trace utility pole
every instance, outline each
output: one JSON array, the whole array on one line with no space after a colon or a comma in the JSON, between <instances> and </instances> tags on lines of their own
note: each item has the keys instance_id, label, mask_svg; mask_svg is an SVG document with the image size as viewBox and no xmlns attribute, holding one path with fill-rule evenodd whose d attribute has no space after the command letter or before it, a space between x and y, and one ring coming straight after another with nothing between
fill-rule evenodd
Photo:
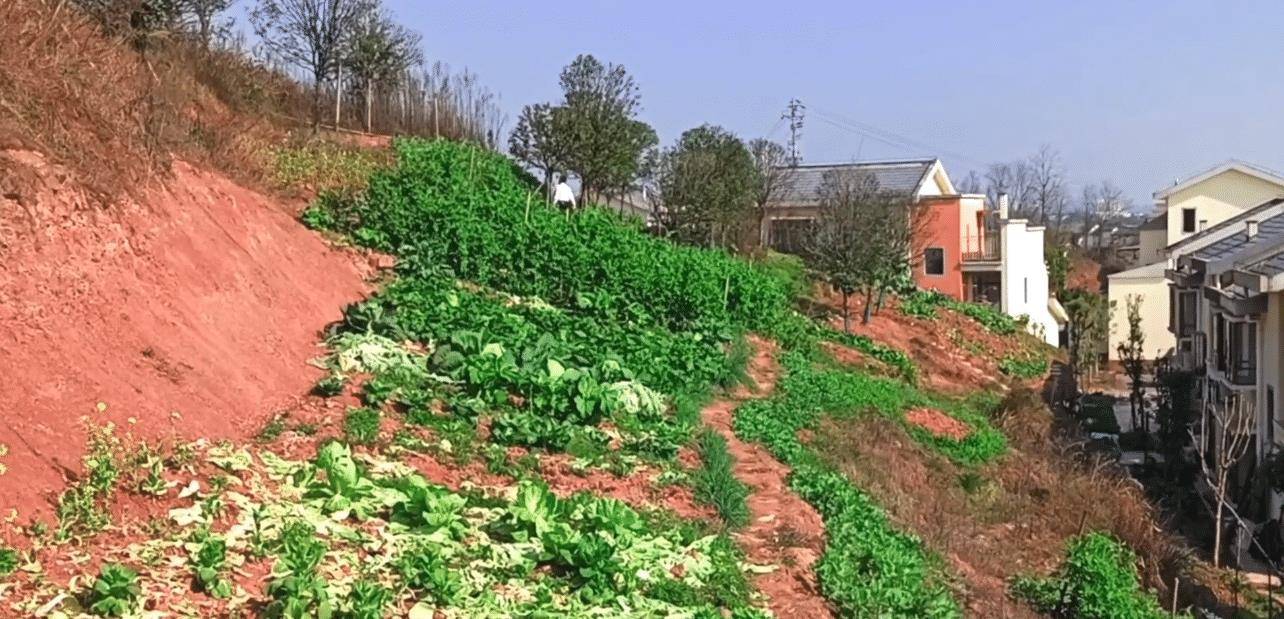
<instances>
[{"instance_id":1,"label":"utility pole","mask_svg":"<svg viewBox=\"0 0 1284 619\"><path fill-rule=\"evenodd\" d=\"M787 107L788 113L781 117L789 121L790 137L789 141L790 165L797 166L801 161L799 150L799 141L803 127L805 106L798 98L791 99Z\"/></svg>"}]
</instances>

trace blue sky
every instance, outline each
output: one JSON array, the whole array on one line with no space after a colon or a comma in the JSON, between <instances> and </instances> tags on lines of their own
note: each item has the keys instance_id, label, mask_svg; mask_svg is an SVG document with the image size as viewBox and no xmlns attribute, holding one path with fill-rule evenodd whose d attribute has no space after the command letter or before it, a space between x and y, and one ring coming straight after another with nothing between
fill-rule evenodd
<instances>
[{"instance_id":1,"label":"blue sky","mask_svg":"<svg viewBox=\"0 0 1284 619\"><path fill-rule=\"evenodd\" d=\"M747 138L768 134L783 142L788 132L778 120L790 98L798 97L810 108L801 144L805 161L813 162L940 155L955 178L986 163L1023 156L1048 143L1061 151L1076 198L1080 185L1111 178L1142 208L1149 208L1151 191L1232 156L1284 170L1284 6L1277 2L1193 1L1114 2L1008 1L825 2L619 1L578 0L546 3L491 0L428 3L421 0L385 0L401 21L422 33L427 58L474 70L488 87L500 93L511 125L522 104L556 99L558 70L582 51L627 67L641 87L644 120L655 126L666 146L686 129L707 122L722 125ZM894 146L833 123L861 123L910 138L915 144Z\"/></svg>"}]
</instances>

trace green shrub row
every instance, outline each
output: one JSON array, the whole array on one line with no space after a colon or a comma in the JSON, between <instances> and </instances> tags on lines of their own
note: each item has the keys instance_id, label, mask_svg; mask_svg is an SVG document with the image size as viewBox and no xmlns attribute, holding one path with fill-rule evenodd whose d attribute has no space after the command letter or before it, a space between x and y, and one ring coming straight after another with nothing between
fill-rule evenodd
<instances>
[{"instance_id":1,"label":"green shrub row","mask_svg":"<svg viewBox=\"0 0 1284 619\"><path fill-rule=\"evenodd\" d=\"M1138 577L1136 555L1122 543L1103 533L1094 532L1072 539L1069 543L1064 563L1054 574L1046 578L1024 576L1013 579L1012 588L1014 595L1029 602L1035 609L1053 616L1086 619L1159 619L1170 616L1159 606L1153 593L1142 589Z\"/></svg>"},{"instance_id":2,"label":"green shrub row","mask_svg":"<svg viewBox=\"0 0 1284 619\"><path fill-rule=\"evenodd\" d=\"M726 439L716 431L707 428L700 433L698 440L698 450L701 460L701 466L693 475L693 483L696 499L715 508L721 518L728 526L738 528L748 523L750 515L746 500L749 493L749 488L734 475L734 457L729 453Z\"/></svg>"},{"instance_id":3,"label":"green shrub row","mask_svg":"<svg viewBox=\"0 0 1284 619\"><path fill-rule=\"evenodd\" d=\"M900 308L905 315L929 320L937 318L937 309L942 307L962 314L974 320L993 333L1000 335L1012 335L1018 333L1020 322L989 305L960 301L937 291L917 291L902 298Z\"/></svg>"},{"instance_id":4,"label":"green shrub row","mask_svg":"<svg viewBox=\"0 0 1284 619\"><path fill-rule=\"evenodd\" d=\"M929 558L919 538L897 531L884 512L842 474L827 466L797 437L801 430L815 428L820 418L834 402L826 397L828 386L825 373L813 371L810 362L796 350L783 355L787 371L772 398L745 403L735 412L734 429L742 439L764 443L778 459L791 466L790 487L819 510L825 522L827 539L825 550L815 567L823 591L843 616L872 617L960 617L961 613L944 582L940 567ZM890 400L888 393L902 387L892 381L868 385L884 393L870 394L870 406Z\"/></svg>"},{"instance_id":5,"label":"green shrub row","mask_svg":"<svg viewBox=\"0 0 1284 619\"><path fill-rule=\"evenodd\" d=\"M877 342L871 338L860 334L851 334L836 330L822 327L820 332L823 338L855 349L882 363L891 368L903 379L911 384L917 383L917 367L906 352Z\"/></svg>"}]
</instances>

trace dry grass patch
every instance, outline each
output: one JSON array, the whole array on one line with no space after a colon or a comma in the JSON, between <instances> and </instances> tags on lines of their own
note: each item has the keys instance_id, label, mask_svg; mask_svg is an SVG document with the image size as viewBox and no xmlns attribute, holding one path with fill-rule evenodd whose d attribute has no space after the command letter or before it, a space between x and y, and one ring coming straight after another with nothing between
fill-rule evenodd
<instances>
[{"instance_id":1,"label":"dry grass patch","mask_svg":"<svg viewBox=\"0 0 1284 619\"><path fill-rule=\"evenodd\" d=\"M1218 582L1193 563L1181 542L1161 529L1160 516L1136 486L1113 467L1085 456L1080 448L1053 436L1054 418L1035 393L1023 388L1009 396L994 421L1009 438L1011 452L993 463L977 467L960 467L916 442L900 425L875 417L827 422L811 441L819 453L883 505L898 527L915 533L950 565L969 615L1000 617L1038 616L1008 595L1008 580L1018 573L1050 573L1062 558L1066 540L1083 531L1106 531L1126 543L1140 558L1143 583L1167 602L1173 577L1182 573L1181 604L1213 605Z\"/></svg>"}]
</instances>

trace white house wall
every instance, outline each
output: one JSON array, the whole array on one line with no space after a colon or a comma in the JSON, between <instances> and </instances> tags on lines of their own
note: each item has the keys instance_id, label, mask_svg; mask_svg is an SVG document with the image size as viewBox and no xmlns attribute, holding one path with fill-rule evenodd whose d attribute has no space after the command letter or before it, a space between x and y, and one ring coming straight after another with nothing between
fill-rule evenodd
<instances>
[{"instance_id":1,"label":"white house wall","mask_svg":"<svg viewBox=\"0 0 1284 619\"><path fill-rule=\"evenodd\" d=\"M1031 332L1042 336L1047 343L1054 346L1058 344L1058 325L1048 309L1049 290L1047 269L1044 259L1044 229L1040 227L1029 227L1024 220L1007 220L1001 224L1002 244L1003 250L1001 271L1002 283L1002 308L1005 313L1013 317L1028 316Z\"/></svg>"}]
</instances>

